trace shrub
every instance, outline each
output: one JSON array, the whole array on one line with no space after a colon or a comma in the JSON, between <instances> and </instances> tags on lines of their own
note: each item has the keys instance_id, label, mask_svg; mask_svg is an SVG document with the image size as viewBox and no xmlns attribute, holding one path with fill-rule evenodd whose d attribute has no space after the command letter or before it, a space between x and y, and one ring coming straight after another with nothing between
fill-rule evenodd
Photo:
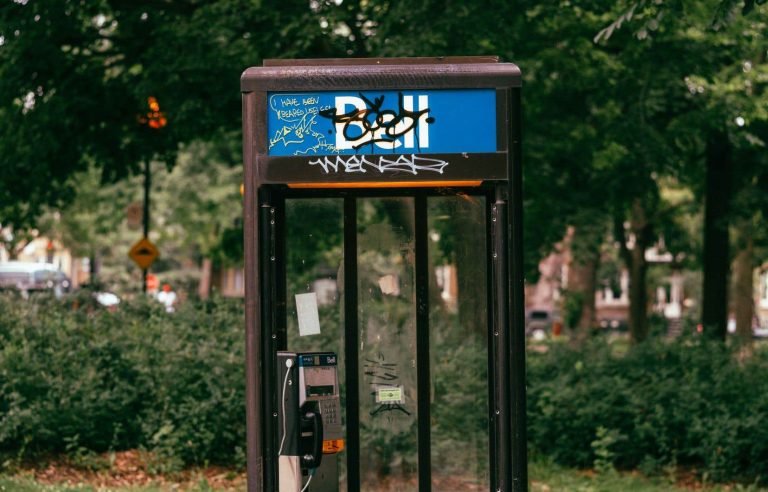
<instances>
[{"instance_id":1,"label":"shrub","mask_svg":"<svg viewBox=\"0 0 768 492\"><path fill-rule=\"evenodd\" d=\"M768 461L768 352L759 349L750 360L740 363L723 344L701 340L684 340L675 342L651 342L639 345L620 355L614 354L614 347L603 341L596 341L581 350L552 345L546 354L528 354L528 404L529 440L534 450L568 466L588 467L597 461L605 465L606 455L619 467L648 469L650 464L657 468L679 464L695 467L712 480L765 479ZM608 447L605 436L612 436Z\"/></svg>"},{"instance_id":2,"label":"shrub","mask_svg":"<svg viewBox=\"0 0 768 492\"><path fill-rule=\"evenodd\" d=\"M171 471L186 465L212 463L243 466L245 441L243 301L218 299L207 302L182 304L176 313L166 313L160 304L141 299L123 303L116 312L95 309L88 303L73 304L42 297L27 302L5 294L0 297L0 453L15 463L29 453L67 453L87 467L96 466L92 453L133 448L147 449L151 467L158 471ZM655 470L660 472L679 465L696 468L707 480L765 480L768 475L768 349L757 349L752 357L741 362L726 346L702 340L653 341L625 350L598 339L578 350L553 343L546 352L528 353L528 434L532 451L566 466ZM434 358L433 448L437 454L436 467L463 466L459 454L468 452L467 435L478 436L476 454L483 457L487 409L483 409L486 389L476 376L485 370L484 343L448 328L434 337L442 356ZM411 444L387 438L381 441L382 456Z\"/></svg>"},{"instance_id":3,"label":"shrub","mask_svg":"<svg viewBox=\"0 0 768 492\"><path fill-rule=\"evenodd\" d=\"M244 344L241 302L220 300L198 305L182 305L177 313L167 314L159 303L141 300L121 304L119 311L72 310L70 305L45 298L22 304L0 296L0 451L17 455L21 447L28 452L68 452L76 441L76 448L97 451L143 447L154 451L175 467L185 464L212 462L232 464L242 456L241 446L245 439L244 418Z\"/></svg>"}]
</instances>

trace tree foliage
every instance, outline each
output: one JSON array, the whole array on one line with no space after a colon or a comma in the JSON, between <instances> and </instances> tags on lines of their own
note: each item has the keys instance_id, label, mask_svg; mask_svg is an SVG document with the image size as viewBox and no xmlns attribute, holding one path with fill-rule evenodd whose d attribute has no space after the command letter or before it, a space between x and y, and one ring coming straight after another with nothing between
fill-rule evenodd
<instances>
[{"instance_id":1,"label":"tree foliage","mask_svg":"<svg viewBox=\"0 0 768 492\"><path fill-rule=\"evenodd\" d=\"M674 204L666 201L666 188L689 187L700 204L706 191L704 157L708 144L725 140L733 158L734 210L765 209L760 190L765 181L766 106L766 6L759 1L709 0L703 2L586 0L544 3L527 0L467 2L426 0L405 3L388 0L303 1L195 0L164 2L115 0L43 2L17 0L0 8L0 218L20 231L34 222L43 206L71 201L75 189L71 177L92 165L101 172L101 181L115 180L140 170L142 161L153 158L173 166L181 145L202 140L229 149L225 163L238 164L240 105L237 82L240 71L270 57L411 56L497 54L522 66L525 86L525 256L529 280L535 280L538 261L561 239L567 224L588 231L615 223L616 239L643 247L663 233L668 247L695 259L698 255ZM156 97L169 125L154 130L141 122L150 96ZM643 276L634 281L642 284L634 304L642 303ZM201 249L212 253L217 249L206 243ZM594 253L594 245L574 244Z\"/></svg>"},{"instance_id":2,"label":"tree foliage","mask_svg":"<svg viewBox=\"0 0 768 492\"><path fill-rule=\"evenodd\" d=\"M240 123L238 76L245 67L259 63L264 57L344 54L341 49L328 42L314 11L303 2L292 1L255 3L247 0L224 0L167 2L104 0L92 2L4 2L0 10L0 175L0 213L5 224L30 225L43 205L67 203L75 190L68 178L94 161L102 172L103 181L115 180L140 170L143 159L157 158L173 165L179 144L196 140L237 139ZM149 111L147 97L156 97L169 123L157 131L139 121Z\"/></svg>"}]
</instances>

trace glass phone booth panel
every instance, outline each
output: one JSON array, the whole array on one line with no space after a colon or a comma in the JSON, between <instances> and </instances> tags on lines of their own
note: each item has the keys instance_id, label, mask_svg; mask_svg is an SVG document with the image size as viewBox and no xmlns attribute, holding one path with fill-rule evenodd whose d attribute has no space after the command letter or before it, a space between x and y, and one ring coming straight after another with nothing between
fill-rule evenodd
<instances>
[{"instance_id":1,"label":"glass phone booth panel","mask_svg":"<svg viewBox=\"0 0 768 492\"><path fill-rule=\"evenodd\" d=\"M284 213L285 241L284 253L286 318L285 323L286 349L291 352L334 352L338 358L337 368L340 379L345 372L344 341L343 252L343 200L336 198L303 198L286 200ZM308 297L316 302L319 325L318 333L299 330L299 312L296 301L302 296ZM346 491L346 460L342 457L333 463L338 467L338 491ZM340 385L342 431L346 429L345 408L346 391L344 383Z\"/></svg>"},{"instance_id":2,"label":"glass phone booth panel","mask_svg":"<svg viewBox=\"0 0 768 492\"><path fill-rule=\"evenodd\" d=\"M490 305L488 295L486 255L486 200L484 196L454 195L428 198L430 284L429 288L431 305L429 321L431 394L431 442L432 490L437 491L486 491L490 489L489 442L488 314Z\"/></svg>"},{"instance_id":3,"label":"glass phone booth panel","mask_svg":"<svg viewBox=\"0 0 768 492\"><path fill-rule=\"evenodd\" d=\"M346 450L338 454L338 491L357 490L374 492L419 490L419 446L429 451L428 475L432 489L446 492L488 490L490 482L488 347L488 281L486 259L487 198L483 195L450 194L425 198L426 225L419 230L425 242L426 277L416 278L416 199L412 196L384 197L354 196L354 229L345 229L344 198L288 198L284 201L285 334L285 348L291 352L332 352L337 353L343 426L346 437L347 416L346 359L346 336L356 337L356 362L358 433L355 457L351 461ZM417 282L425 282L428 348L420 354L417 337ZM353 234L355 247L355 294L350 302L345 294L345 235ZM308 295L316 302L319 325L315 331L300 330L297 300ZM428 434L420 433L419 392L425 392L429 411ZM429 364L429 386L419 387L418 364ZM345 321L345 301L354 303L357 321L352 327ZM359 484L348 484L349 466L357 467L353 475ZM420 442L420 436L429 435L429 442Z\"/></svg>"},{"instance_id":4,"label":"glass phone booth panel","mask_svg":"<svg viewBox=\"0 0 768 492\"><path fill-rule=\"evenodd\" d=\"M418 490L418 444L417 367L414 206L414 199L410 197L392 198L360 198L357 204L357 246L359 317L359 339L360 448L361 490L379 491L394 489L409 492Z\"/></svg>"}]
</instances>

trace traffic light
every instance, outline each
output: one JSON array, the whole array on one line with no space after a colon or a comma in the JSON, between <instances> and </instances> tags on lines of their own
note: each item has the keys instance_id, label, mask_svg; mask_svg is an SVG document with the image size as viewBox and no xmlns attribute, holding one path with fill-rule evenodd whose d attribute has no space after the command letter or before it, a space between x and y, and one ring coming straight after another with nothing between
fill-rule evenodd
<instances>
[{"instance_id":1,"label":"traffic light","mask_svg":"<svg viewBox=\"0 0 768 492\"><path fill-rule=\"evenodd\" d=\"M139 122L142 124L147 124L150 128L157 129L164 127L167 123L167 119L164 114L160 109L159 103L155 97L150 96L148 99L148 104L150 111L144 116L139 117Z\"/></svg>"}]
</instances>

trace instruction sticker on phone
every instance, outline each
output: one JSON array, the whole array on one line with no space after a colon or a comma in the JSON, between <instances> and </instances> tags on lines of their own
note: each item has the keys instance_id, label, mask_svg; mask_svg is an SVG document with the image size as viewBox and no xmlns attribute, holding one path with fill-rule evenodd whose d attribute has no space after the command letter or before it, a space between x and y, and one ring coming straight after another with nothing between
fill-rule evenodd
<instances>
[{"instance_id":1,"label":"instruction sticker on phone","mask_svg":"<svg viewBox=\"0 0 768 492\"><path fill-rule=\"evenodd\" d=\"M403 390L402 386L383 386L377 388L376 393L376 403L391 404L400 404L404 403L403 394Z\"/></svg>"}]
</instances>

